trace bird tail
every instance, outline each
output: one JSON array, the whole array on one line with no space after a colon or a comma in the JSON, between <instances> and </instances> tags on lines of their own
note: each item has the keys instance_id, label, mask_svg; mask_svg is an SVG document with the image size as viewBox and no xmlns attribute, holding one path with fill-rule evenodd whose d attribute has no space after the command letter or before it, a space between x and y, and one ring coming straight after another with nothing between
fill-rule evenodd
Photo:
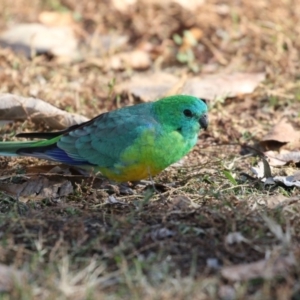
<instances>
[{"instance_id":1,"label":"bird tail","mask_svg":"<svg viewBox=\"0 0 300 300\"><path fill-rule=\"evenodd\" d=\"M57 146L57 143L61 137L61 135L46 140L23 142L0 142L0 156L26 156L49 160L76 166L89 165L93 165L84 159L79 156L77 157L71 156L65 151Z\"/></svg>"},{"instance_id":2,"label":"bird tail","mask_svg":"<svg viewBox=\"0 0 300 300\"><path fill-rule=\"evenodd\" d=\"M22 142L0 142L0 156L32 156L34 157L36 155L33 155L32 151L28 151L29 149L33 150L36 148L43 148L56 145L57 140L61 137L57 137L52 139L47 140Z\"/></svg>"},{"instance_id":3,"label":"bird tail","mask_svg":"<svg viewBox=\"0 0 300 300\"><path fill-rule=\"evenodd\" d=\"M32 146L37 142L0 142L0 155L3 156L19 156L18 151L23 148L33 147Z\"/></svg>"}]
</instances>

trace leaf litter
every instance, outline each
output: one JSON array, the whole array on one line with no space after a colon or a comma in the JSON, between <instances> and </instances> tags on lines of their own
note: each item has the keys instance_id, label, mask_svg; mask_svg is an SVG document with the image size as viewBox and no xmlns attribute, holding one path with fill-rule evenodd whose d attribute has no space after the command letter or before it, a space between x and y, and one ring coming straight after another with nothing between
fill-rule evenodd
<instances>
[{"instance_id":1,"label":"leaf litter","mask_svg":"<svg viewBox=\"0 0 300 300\"><path fill-rule=\"evenodd\" d=\"M200 77L196 77L186 78L182 85L175 93L187 94L196 96L205 99L212 100L222 98L233 97L253 92L260 82L261 82L265 79L265 75L262 73L253 74L243 73L237 73L233 74L224 74L204 75ZM134 76L127 82L122 83L116 87L119 92L127 91L130 94L144 101L149 101L160 98L169 93L169 91L173 89L176 84L181 81L180 77L170 74L161 72L143 76L139 75Z\"/></svg>"},{"instance_id":2,"label":"leaf litter","mask_svg":"<svg viewBox=\"0 0 300 300\"><path fill-rule=\"evenodd\" d=\"M35 98L28 98L10 94L0 94L0 120L6 121L15 120L25 120L30 119L34 122L41 122L42 120L52 129L63 129L70 126L84 122L88 120L86 117L76 114L69 113L65 111L61 110L46 102L42 100Z\"/></svg>"},{"instance_id":3,"label":"leaf litter","mask_svg":"<svg viewBox=\"0 0 300 300\"><path fill-rule=\"evenodd\" d=\"M22 202L26 202L30 200L41 200L46 198L51 199L57 199L68 195L74 192L71 182L63 179L57 180L49 180L48 178L41 176L35 177L26 178L24 183L0 183L0 190L12 196Z\"/></svg>"},{"instance_id":4,"label":"leaf litter","mask_svg":"<svg viewBox=\"0 0 300 300\"><path fill-rule=\"evenodd\" d=\"M78 2L72 0L29 6L20 1L5 5L0 22L2 34L9 29L8 15L14 24L35 24L46 29L44 38L50 39L49 29L65 26L72 37L78 56L68 53L67 58L60 61L61 53L50 48L35 57L33 44L23 46L30 60L6 48L0 48L1 94L11 94L6 102L13 116L9 118L6 109L1 122L1 138L11 140L20 129L28 131L56 130L87 119L109 110L176 93L190 93L210 100L210 129L201 134L197 146L181 163L171 167L155 178L155 187L160 185L159 194L153 190L153 183L130 183L126 186L119 186L96 177L83 175L54 164L46 168L44 161L27 158L1 159L1 186L9 191L1 193L0 210L0 258L2 264L30 274L20 290L14 282L7 291L15 298L59 298L63 297L101 299L110 298L132 298L155 299L226 299L260 297L264 299L297 298L299 294L298 280L299 198L297 155L299 96L298 67L300 43L297 38L299 29L299 5L296 1L292 6L277 0L239 3L208 1L121 1L106 2L94 1ZM12 102L13 97L31 99L35 110L24 110ZM264 157L258 171L259 178L244 175ZM263 185L262 178L273 180L271 185ZM36 105L41 100L53 107ZM245 144L261 152L246 150Z\"/></svg>"},{"instance_id":5,"label":"leaf litter","mask_svg":"<svg viewBox=\"0 0 300 300\"><path fill-rule=\"evenodd\" d=\"M33 23L31 24L19 24L12 27L0 35L0 45L16 49L24 54L30 59L33 55L46 53L66 59L74 59L78 58L78 42L71 28L65 26L55 27L50 27L37 23Z\"/></svg>"}]
</instances>

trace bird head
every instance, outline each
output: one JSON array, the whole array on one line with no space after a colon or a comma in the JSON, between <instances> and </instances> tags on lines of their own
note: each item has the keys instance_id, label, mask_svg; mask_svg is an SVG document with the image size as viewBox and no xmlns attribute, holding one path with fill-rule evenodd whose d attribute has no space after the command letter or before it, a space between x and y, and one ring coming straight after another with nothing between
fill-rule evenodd
<instances>
[{"instance_id":1,"label":"bird head","mask_svg":"<svg viewBox=\"0 0 300 300\"><path fill-rule=\"evenodd\" d=\"M198 98L193 96L183 95L176 95L160 99L154 103L154 110L159 120L163 125L166 128L173 131L176 130L182 134L185 138L189 138L194 139L198 134L201 129L207 129L208 125L208 121L207 108L206 102Z\"/></svg>"}]
</instances>

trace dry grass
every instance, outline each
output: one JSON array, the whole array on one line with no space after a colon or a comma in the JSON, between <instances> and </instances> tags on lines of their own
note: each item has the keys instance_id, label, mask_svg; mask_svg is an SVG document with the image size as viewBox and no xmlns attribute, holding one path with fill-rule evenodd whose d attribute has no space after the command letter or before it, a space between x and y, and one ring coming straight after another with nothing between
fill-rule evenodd
<instances>
[{"instance_id":1,"label":"dry grass","mask_svg":"<svg viewBox=\"0 0 300 300\"><path fill-rule=\"evenodd\" d=\"M140 1L127 13L116 12L107 1L80 1L66 0L30 1L20 0L16 1L0 0L0 29L12 23L23 21L32 22L37 20L38 13L44 9L73 11L80 15L79 25L88 34L96 32L102 33L127 34L130 38L126 49L132 49L147 41L163 48L158 66L184 74L190 72L189 66L177 62L174 55L178 49L171 36L192 28L200 28L206 38L199 48L193 50L201 71L266 71L268 79L254 94L216 103L210 110L211 129L202 135L197 147L185 161L188 166L168 169L155 179L159 193L153 192L152 188L139 185L133 187L134 195L124 195L115 187L100 189L87 182L80 184L72 195L58 200L48 199L41 201L20 202L0 193L0 262L23 271L27 279L12 286L7 292L1 294L2 299L299 299L299 243L300 239L299 202L295 200L286 205L269 206L270 200L281 195L296 200L299 192L297 188L267 187L245 175L256 158L243 156L244 149L239 146L245 143L253 145L284 115L291 119L295 126L299 126L299 105L300 2L291 0L227 1L207 1L195 13L184 10L176 4L153 5L151 1ZM110 85L113 79L119 82L131 77L133 70L118 71L104 70L88 63L86 58L76 63L62 65L45 57L38 57L31 60L18 56L6 49L0 49L0 91L41 98L59 107L92 117L97 113L132 103L132 99L116 95ZM261 274L248 280L231 281L221 276L222 267L254 262L270 257L275 259L292 254L296 261L293 266L265 278ZM1 129L4 138L11 138L21 126L33 129L45 129L42 124L18 123ZM35 160L17 159L3 163L4 168L16 170L27 164L36 164ZM229 244L228 237L237 232L245 238ZM226 170L235 177L236 185L226 176ZM119 203L106 203L109 196L115 197Z\"/></svg>"}]
</instances>

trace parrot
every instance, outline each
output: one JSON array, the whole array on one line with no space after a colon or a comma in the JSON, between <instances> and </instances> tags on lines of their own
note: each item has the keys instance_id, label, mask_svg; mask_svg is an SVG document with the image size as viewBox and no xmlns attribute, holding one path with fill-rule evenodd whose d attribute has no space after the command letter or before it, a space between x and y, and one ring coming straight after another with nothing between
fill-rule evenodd
<instances>
[{"instance_id":1,"label":"parrot","mask_svg":"<svg viewBox=\"0 0 300 300\"><path fill-rule=\"evenodd\" d=\"M40 140L0 142L0 156L27 156L54 161L77 167L84 170L91 170L96 173L100 172L104 177L116 182L122 182L137 181L154 176L186 155L197 143L199 133L201 129L207 130L208 124L208 110L206 101L196 97L187 95L173 95L151 102L142 103L103 113L88 121L56 132L35 132L21 133L16 136Z\"/></svg>"}]
</instances>

